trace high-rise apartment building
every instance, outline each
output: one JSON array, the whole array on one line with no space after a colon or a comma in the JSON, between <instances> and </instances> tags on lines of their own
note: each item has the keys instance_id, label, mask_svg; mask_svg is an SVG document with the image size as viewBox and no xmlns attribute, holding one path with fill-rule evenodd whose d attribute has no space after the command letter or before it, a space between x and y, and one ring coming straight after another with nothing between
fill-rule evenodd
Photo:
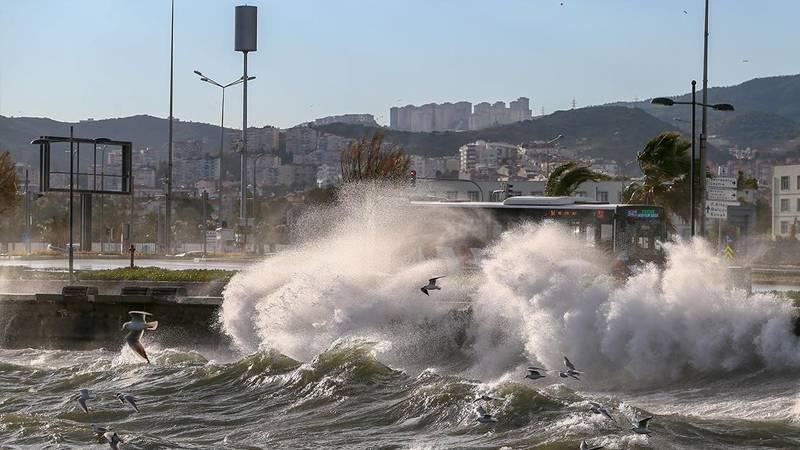
<instances>
[{"instance_id":1,"label":"high-rise apartment building","mask_svg":"<svg viewBox=\"0 0 800 450\"><path fill-rule=\"evenodd\" d=\"M402 107L391 107L390 112L390 127L399 130L417 132L474 130L495 126L503 125L530 119L532 115L529 98L521 97L511 103L507 109L505 103L500 101L490 104L485 102L476 104L474 111L470 102L464 102L437 104L431 103L420 106L409 105Z\"/></svg>"}]
</instances>

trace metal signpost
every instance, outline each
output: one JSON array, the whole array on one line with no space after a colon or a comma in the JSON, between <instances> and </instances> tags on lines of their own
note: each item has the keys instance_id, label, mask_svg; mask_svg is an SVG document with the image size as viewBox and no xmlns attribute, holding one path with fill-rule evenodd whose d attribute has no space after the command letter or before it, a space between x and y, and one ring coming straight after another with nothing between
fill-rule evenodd
<instances>
[{"instance_id":1,"label":"metal signpost","mask_svg":"<svg viewBox=\"0 0 800 450\"><path fill-rule=\"evenodd\" d=\"M710 219L716 219L718 231L718 249L722 244L722 221L728 219L728 207L741 205L737 201L737 189L738 181L736 177L715 177L708 180L706 184L705 199L704 217Z\"/></svg>"}]
</instances>

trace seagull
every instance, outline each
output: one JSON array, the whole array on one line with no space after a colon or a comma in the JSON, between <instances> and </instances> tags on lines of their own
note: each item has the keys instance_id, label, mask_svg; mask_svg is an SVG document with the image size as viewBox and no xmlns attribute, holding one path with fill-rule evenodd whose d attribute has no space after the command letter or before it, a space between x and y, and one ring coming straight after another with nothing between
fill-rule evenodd
<instances>
[{"instance_id":1,"label":"seagull","mask_svg":"<svg viewBox=\"0 0 800 450\"><path fill-rule=\"evenodd\" d=\"M596 402L590 401L590 406L591 404L590 411L594 414L601 414L616 423L615 419L610 415L606 407Z\"/></svg>"},{"instance_id":2,"label":"seagull","mask_svg":"<svg viewBox=\"0 0 800 450\"><path fill-rule=\"evenodd\" d=\"M488 402L489 401L502 401L506 399L502 398L494 397L484 394L482 396L474 400L473 403L480 401Z\"/></svg>"},{"instance_id":3,"label":"seagull","mask_svg":"<svg viewBox=\"0 0 800 450\"><path fill-rule=\"evenodd\" d=\"M90 393L88 389L80 389L79 395L74 398L79 404L81 409L86 413L88 413L88 407L86 401L91 399L95 399L95 397L90 396Z\"/></svg>"},{"instance_id":4,"label":"seagull","mask_svg":"<svg viewBox=\"0 0 800 450\"><path fill-rule=\"evenodd\" d=\"M573 363L564 355L564 363L568 370L559 372L559 376L563 378L571 377L579 381L580 381L579 375L583 373L582 371L578 371L575 367Z\"/></svg>"},{"instance_id":5,"label":"seagull","mask_svg":"<svg viewBox=\"0 0 800 450\"><path fill-rule=\"evenodd\" d=\"M105 433L111 430L111 429L112 428L99 425L93 423L89 426L91 426L92 431L98 435L99 436L101 436Z\"/></svg>"},{"instance_id":6,"label":"seagull","mask_svg":"<svg viewBox=\"0 0 800 450\"><path fill-rule=\"evenodd\" d=\"M499 421L491 414L487 413L485 409L481 406L477 406L476 411L479 416L475 419L479 422L483 424L489 423L493 423Z\"/></svg>"},{"instance_id":7,"label":"seagull","mask_svg":"<svg viewBox=\"0 0 800 450\"><path fill-rule=\"evenodd\" d=\"M443 276L438 276L440 277L435 277L430 279L427 285L420 288L420 289L424 294L429 296L430 295L428 291L431 290L441 290L441 288L435 284L438 279L445 277Z\"/></svg>"},{"instance_id":8,"label":"seagull","mask_svg":"<svg viewBox=\"0 0 800 450\"><path fill-rule=\"evenodd\" d=\"M650 434L651 432L648 427L648 422L653 418L652 416L640 420L637 427L634 427L630 429L635 433L640 434Z\"/></svg>"},{"instance_id":9,"label":"seagull","mask_svg":"<svg viewBox=\"0 0 800 450\"><path fill-rule=\"evenodd\" d=\"M116 397L123 405L127 402L128 403L133 407L136 412L140 412L136 404L137 399L138 400L135 396L125 393L118 393L117 392Z\"/></svg>"},{"instance_id":10,"label":"seagull","mask_svg":"<svg viewBox=\"0 0 800 450\"><path fill-rule=\"evenodd\" d=\"M527 368L527 375L524 377L526 378L534 380L545 377L546 376L541 373L542 372L546 370L541 368L531 366Z\"/></svg>"},{"instance_id":11,"label":"seagull","mask_svg":"<svg viewBox=\"0 0 800 450\"><path fill-rule=\"evenodd\" d=\"M688 14L688 11L687 10L683 10L684 15L685 14Z\"/></svg>"},{"instance_id":12,"label":"seagull","mask_svg":"<svg viewBox=\"0 0 800 450\"><path fill-rule=\"evenodd\" d=\"M153 315L149 313L141 311L128 311L132 321L124 323L122 327L123 332L126 328L130 331L126 338L126 341L130 348L143 358L150 364L150 361L140 340L145 330L156 330L158 325L158 321L146 322L146 316Z\"/></svg>"},{"instance_id":13,"label":"seagull","mask_svg":"<svg viewBox=\"0 0 800 450\"><path fill-rule=\"evenodd\" d=\"M744 63L748 63L749 61L749 59L743 59L742 62Z\"/></svg>"},{"instance_id":14,"label":"seagull","mask_svg":"<svg viewBox=\"0 0 800 450\"><path fill-rule=\"evenodd\" d=\"M600 446L592 447L590 448L585 440L582 440L581 444L580 445L580 450L598 450L604 448L604 446Z\"/></svg>"},{"instance_id":15,"label":"seagull","mask_svg":"<svg viewBox=\"0 0 800 450\"><path fill-rule=\"evenodd\" d=\"M124 441L120 438L116 432L109 432L104 432L103 436L110 445L111 449L115 450L119 450L119 443L124 443Z\"/></svg>"}]
</instances>

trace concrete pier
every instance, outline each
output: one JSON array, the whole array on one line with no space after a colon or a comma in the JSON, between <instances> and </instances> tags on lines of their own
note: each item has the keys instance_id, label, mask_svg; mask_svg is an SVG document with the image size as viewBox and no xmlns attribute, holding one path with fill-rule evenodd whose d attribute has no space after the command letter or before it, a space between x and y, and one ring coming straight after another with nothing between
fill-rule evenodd
<instances>
[{"instance_id":1,"label":"concrete pier","mask_svg":"<svg viewBox=\"0 0 800 450\"><path fill-rule=\"evenodd\" d=\"M158 331L145 334L145 343L152 342L165 347L195 348L200 347L218 347L226 342L217 324L218 313L222 302L222 297L128 295L0 294L0 348L40 348L82 350L102 348L119 349L125 341L126 332L121 330L122 324L129 320L128 311L135 310L150 312L159 323Z\"/></svg>"}]
</instances>

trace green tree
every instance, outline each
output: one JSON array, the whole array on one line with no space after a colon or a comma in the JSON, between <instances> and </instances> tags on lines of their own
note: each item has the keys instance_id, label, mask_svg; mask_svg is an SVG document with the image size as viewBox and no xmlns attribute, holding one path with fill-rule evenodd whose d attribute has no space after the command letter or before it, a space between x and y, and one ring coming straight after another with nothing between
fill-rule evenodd
<instances>
[{"instance_id":1,"label":"green tree","mask_svg":"<svg viewBox=\"0 0 800 450\"><path fill-rule=\"evenodd\" d=\"M16 170L10 154L8 151L0 153L0 215L13 210L17 206L18 202L16 179Z\"/></svg>"},{"instance_id":2,"label":"green tree","mask_svg":"<svg viewBox=\"0 0 800 450\"><path fill-rule=\"evenodd\" d=\"M545 188L545 196L571 196L583 182L607 180L611 178L608 175L592 170L588 167L579 165L576 161L571 161L557 167L553 170L548 178Z\"/></svg>"},{"instance_id":3,"label":"green tree","mask_svg":"<svg viewBox=\"0 0 800 450\"><path fill-rule=\"evenodd\" d=\"M646 145L644 149L637 153L637 159L641 170L644 175L642 180L631 183L623 193L623 202L628 203L656 205L665 208L668 220L673 213L688 221L690 217L690 180L689 176L691 164L690 153L691 144L675 132L664 132L651 139Z\"/></svg>"},{"instance_id":4,"label":"green tree","mask_svg":"<svg viewBox=\"0 0 800 450\"><path fill-rule=\"evenodd\" d=\"M410 158L403 150L396 147L385 148L383 141L384 137L384 130L379 130L370 138L364 137L350 144L347 149L342 151L340 162L343 183L377 180L399 180L409 177Z\"/></svg>"}]
</instances>

